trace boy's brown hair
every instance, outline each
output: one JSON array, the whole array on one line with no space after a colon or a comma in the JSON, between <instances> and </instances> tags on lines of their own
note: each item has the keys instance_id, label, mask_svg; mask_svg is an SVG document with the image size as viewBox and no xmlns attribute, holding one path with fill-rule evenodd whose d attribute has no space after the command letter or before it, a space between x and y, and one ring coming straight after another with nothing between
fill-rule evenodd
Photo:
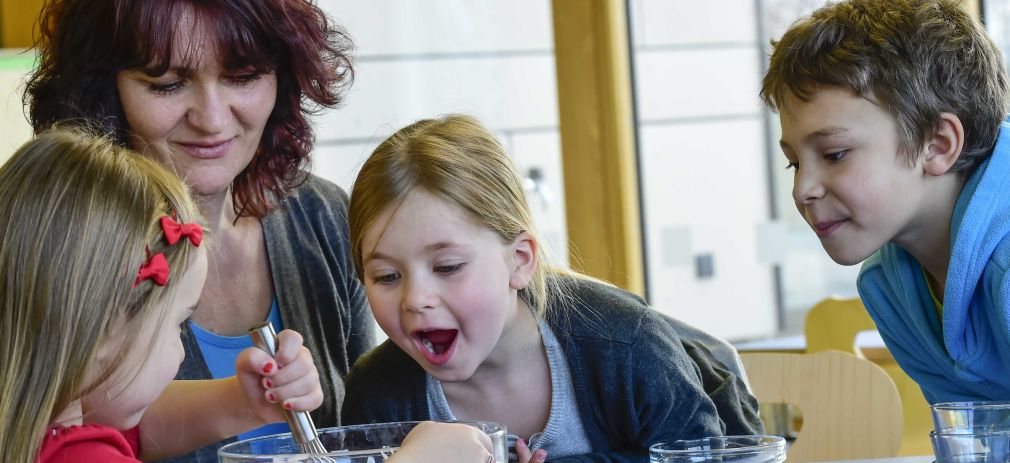
<instances>
[{"instance_id":1,"label":"boy's brown hair","mask_svg":"<svg viewBox=\"0 0 1010 463\"><path fill-rule=\"evenodd\" d=\"M922 144L936 131L940 113L953 113L963 123L965 140L961 155L950 170L971 173L992 151L1006 110L1007 74L999 51L978 22L951 0L847 0L825 6L793 24L780 40L772 42L773 50L768 71L763 79L761 98L773 109L780 110L790 94L804 101L811 101L820 86L836 86L848 89L888 110L896 120L901 153L912 163Z\"/></svg>"}]
</instances>

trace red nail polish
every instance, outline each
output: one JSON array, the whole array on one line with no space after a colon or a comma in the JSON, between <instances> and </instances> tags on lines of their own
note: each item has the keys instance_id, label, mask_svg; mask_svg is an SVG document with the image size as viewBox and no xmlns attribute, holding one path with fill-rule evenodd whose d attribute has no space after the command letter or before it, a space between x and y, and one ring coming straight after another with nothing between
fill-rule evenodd
<instances>
[{"instance_id":1,"label":"red nail polish","mask_svg":"<svg viewBox=\"0 0 1010 463\"><path fill-rule=\"evenodd\" d=\"M266 379L265 380L265 384L266 388L272 388L273 386L273 385L272 381L268 378Z\"/></svg>"},{"instance_id":2,"label":"red nail polish","mask_svg":"<svg viewBox=\"0 0 1010 463\"><path fill-rule=\"evenodd\" d=\"M268 401L273 402L277 399L273 393L268 393L267 396Z\"/></svg>"},{"instance_id":3,"label":"red nail polish","mask_svg":"<svg viewBox=\"0 0 1010 463\"><path fill-rule=\"evenodd\" d=\"M266 374L270 373L273 369L273 364L271 363L269 363L265 365L262 370L264 374Z\"/></svg>"},{"instance_id":4,"label":"red nail polish","mask_svg":"<svg viewBox=\"0 0 1010 463\"><path fill-rule=\"evenodd\" d=\"M294 407L293 406L290 402L286 402L283 404L283 408L285 408L286 410L290 410Z\"/></svg>"}]
</instances>

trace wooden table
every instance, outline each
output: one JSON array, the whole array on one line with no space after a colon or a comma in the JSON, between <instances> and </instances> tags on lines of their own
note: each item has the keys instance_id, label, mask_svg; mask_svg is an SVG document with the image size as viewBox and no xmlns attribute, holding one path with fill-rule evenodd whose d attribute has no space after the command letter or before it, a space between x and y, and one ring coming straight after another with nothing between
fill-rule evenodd
<instances>
[{"instance_id":1,"label":"wooden table","mask_svg":"<svg viewBox=\"0 0 1010 463\"><path fill-rule=\"evenodd\" d=\"M795 335L735 343L734 347L740 352L767 352L790 353L806 353L806 343L804 335ZM888 350L878 332L874 331L865 331L857 335L855 340L856 354L879 365L894 365L895 361L890 351Z\"/></svg>"},{"instance_id":2,"label":"wooden table","mask_svg":"<svg viewBox=\"0 0 1010 463\"><path fill-rule=\"evenodd\" d=\"M732 344L740 352L768 352L791 353L805 353L806 349L806 343L804 335L796 335L794 336L788 336L748 341Z\"/></svg>"},{"instance_id":3,"label":"wooden table","mask_svg":"<svg viewBox=\"0 0 1010 463\"><path fill-rule=\"evenodd\" d=\"M879 365L892 364L896 364L893 356L884 343L880 335L877 331L866 331L858 334L855 341L855 345L863 357Z\"/></svg>"}]
</instances>

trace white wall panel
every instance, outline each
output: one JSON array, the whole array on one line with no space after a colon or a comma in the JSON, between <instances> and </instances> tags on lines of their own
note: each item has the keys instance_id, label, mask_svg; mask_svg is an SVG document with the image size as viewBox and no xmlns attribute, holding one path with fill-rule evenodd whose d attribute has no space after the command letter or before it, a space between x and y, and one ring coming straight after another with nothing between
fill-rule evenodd
<instances>
[{"instance_id":1,"label":"white wall panel","mask_svg":"<svg viewBox=\"0 0 1010 463\"><path fill-rule=\"evenodd\" d=\"M338 185L350 194L354 180L362 165L379 141L375 143L367 144L356 144L317 145L312 153L311 172Z\"/></svg>"},{"instance_id":2,"label":"white wall panel","mask_svg":"<svg viewBox=\"0 0 1010 463\"><path fill-rule=\"evenodd\" d=\"M518 51L553 49L553 32L550 1L541 0L443 0L429 1L407 0L321 0L320 7L348 29L357 46L356 56L366 59L374 55L396 55Z\"/></svg>"},{"instance_id":3,"label":"white wall panel","mask_svg":"<svg viewBox=\"0 0 1010 463\"><path fill-rule=\"evenodd\" d=\"M769 265L758 262L758 225L767 221L768 196L765 185L763 139L763 125L759 116L750 120L648 126L642 129L640 146L644 187L647 241L649 260L649 282L653 305L660 310L720 336L730 339L754 338L773 334L776 328L774 283ZM696 278L693 258L685 265L668 265L668 260L661 259L665 249L676 249L680 243L663 243L663 237L683 237L685 233L670 233L685 228L689 230L691 255L712 254L714 262L714 276L703 279Z\"/></svg>"},{"instance_id":4,"label":"white wall panel","mask_svg":"<svg viewBox=\"0 0 1010 463\"><path fill-rule=\"evenodd\" d=\"M652 46L719 43L734 42L755 42L757 36L756 27L755 0L711 0L697 1L675 0L633 0L631 12L637 33L635 46Z\"/></svg>"},{"instance_id":5,"label":"white wall panel","mask_svg":"<svg viewBox=\"0 0 1010 463\"><path fill-rule=\"evenodd\" d=\"M709 49L674 51L653 51L637 53L635 59L636 96L639 118L644 121L659 119L716 116L730 114L757 114L763 109L758 95L760 74L757 48L744 49Z\"/></svg>"},{"instance_id":6,"label":"white wall panel","mask_svg":"<svg viewBox=\"0 0 1010 463\"><path fill-rule=\"evenodd\" d=\"M511 134L505 134L504 139L508 145L514 161L521 176L528 177L531 168L539 169L543 177L540 190L526 193L537 225L544 241L543 246L547 247L558 264L566 265L568 252L564 197L563 175L560 154L560 136L556 129L544 132Z\"/></svg>"},{"instance_id":7,"label":"white wall panel","mask_svg":"<svg viewBox=\"0 0 1010 463\"><path fill-rule=\"evenodd\" d=\"M346 139L381 139L403 126L416 120L451 112L462 112L477 116L494 129L503 130L536 127L556 127L558 118L553 55L544 56L480 58L397 60L391 61L360 63L358 76L343 108L325 113L319 120L318 137L323 140Z\"/></svg>"}]
</instances>

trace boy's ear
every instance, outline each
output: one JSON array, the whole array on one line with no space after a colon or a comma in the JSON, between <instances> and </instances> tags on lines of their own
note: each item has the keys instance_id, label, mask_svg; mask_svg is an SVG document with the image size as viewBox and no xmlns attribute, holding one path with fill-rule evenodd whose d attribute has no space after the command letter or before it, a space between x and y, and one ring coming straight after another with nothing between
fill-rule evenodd
<instances>
[{"instance_id":1,"label":"boy's ear","mask_svg":"<svg viewBox=\"0 0 1010 463\"><path fill-rule=\"evenodd\" d=\"M936 131L928 142L925 148L923 168L928 175L939 176L948 172L960 156L964 143L964 128L959 118L955 114L945 112L940 114Z\"/></svg>"},{"instance_id":2,"label":"boy's ear","mask_svg":"<svg viewBox=\"0 0 1010 463\"><path fill-rule=\"evenodd\" d=\"M509 283L510 287L518 291L526 288L532 279L536 270L537 256L539 251L537 242L533 238L528 232L522 231L508 248L512 258L511 262L512 268Z\"/></svg>"}]
</instances>

